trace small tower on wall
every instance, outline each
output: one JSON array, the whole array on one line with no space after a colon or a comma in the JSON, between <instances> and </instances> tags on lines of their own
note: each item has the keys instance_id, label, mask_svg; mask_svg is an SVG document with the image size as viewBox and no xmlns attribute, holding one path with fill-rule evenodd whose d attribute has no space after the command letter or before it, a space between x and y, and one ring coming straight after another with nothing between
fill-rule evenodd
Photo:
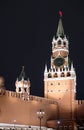
<instances>
[{"instance_id":1,"label":"small tower on wall","mask_svg":"<svg viewBox=\"0 0 84 130\"><path fill-rule=\"evenodd\" d=\"M60 106L59 109L60 113L63 113L63 111L62 111L65 107L65 112L66 110L69 114L69 117L73 117L72 111L73 111L72 103L74 102L76 90L76 76L74 68L72 63L69 62L69 42L64 32L64 30L62 22L62 13L60 10L59 14L60 14L56 36L53 37L52 44L52 49L51 62L51 66L49 70L47 70L47 66L46 64L44 75L44 95L46 98L53 99L57 100ZM64 116L66 115L61 114L59 115ZM65 118L67 117L63 117Z\"/></svg>"},{"instance_id":2,"label":"small tower on wall","mask_svg":"<svg viewBox=\"0 0 84 130\"><path fill-rule=\"evenodd\" d=\"M15 83L16 88L16 92L19 93L23 94L23 95L27 94L28 98L30 94L30 81L28 77L28 81L25 76L24 66L23 65L22 70L20 76L18 77Z\"/></svg>"}]
</instances>

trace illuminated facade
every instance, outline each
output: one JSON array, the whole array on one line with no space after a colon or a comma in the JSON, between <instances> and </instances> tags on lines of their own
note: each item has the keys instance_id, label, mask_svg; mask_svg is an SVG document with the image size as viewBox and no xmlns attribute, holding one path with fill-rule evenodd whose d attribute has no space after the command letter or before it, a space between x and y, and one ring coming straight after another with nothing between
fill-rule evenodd
<instances>
[{"instance_id":1,"label":"illuminated facade","mask_svg":"<svg viewBox=\"0 0 84 130\"><path fill-rule=\"evenodd\" d=\"M44 96L48 99L53 99L57 101L58 105L58 117L56 117L60 120L72 120L76 121L80 119L84 121L84 115L83 111L84 105L84 101L77 101L76 98L76 74L75 70L73 66L73 62L70 62L69 53L69 42L67 36L65 35L63 26L62 21L62 12L60 12L60 18L58 24L57 32L55 37L53 37L52 44L52 50L51 61L51 65L49 70L47 69L47 65L45 66L44 79Z\"/></svg>"},{"instance_id":2,"label":"illuminated facade","mask_svg":"<svg viewBox=\"0 0 84 130\"><path fill-rule=\"evenodd\" d=\"M76 90L76 76L74 68L72 63L69 62L69 42L64 32L64 31L62 23L62 18L60 17L58 25L57 34L56 32L56 37L53 38L52 43L52 51L51 62L51 66L48 72L47 67L46 65L44 76L44 94L46 98L52 99L56 99L59 105L59 117L57 118L66 118L66 114L67 114L67 118L71 118L74 119L74 102Z\"/></svg>"},{"instance_id":3,"label":"illuminated facade","mask_svg":"<svg viewBox=\"0 0 84 130\"><path fill-rule=\"evenodd\" d=\"M30 95L30 83L29 79L25 79L24 67L23 66L22 71L20 77L17 79L15 84L16 88L16 92L15 92L4 90L3 86L0 87L0 122L3 123L10 123L12 124L14 120L16 120L16 124L24 124L30 126L39 126L39 119L36 113L40 110L44 110L45 114L42 120L41 125L44 127L58 128L59 126L59 130L64 130L66 129L71 130L75 130L75 125L77 121L84 122L84 111L83 113L84 105L84 101L82 100L79 101L75 99L76 93L76 75L74 67L72 62L70 62L69 55L69 42L64 32L63 26L62 23L62 15L60 15L57 32L55 37L53 38L52 43L52 51L51 62L51 66L49 70L47 69L47 65L45 66L44 79L44 98Z\"/></svg>"}]
</instances>

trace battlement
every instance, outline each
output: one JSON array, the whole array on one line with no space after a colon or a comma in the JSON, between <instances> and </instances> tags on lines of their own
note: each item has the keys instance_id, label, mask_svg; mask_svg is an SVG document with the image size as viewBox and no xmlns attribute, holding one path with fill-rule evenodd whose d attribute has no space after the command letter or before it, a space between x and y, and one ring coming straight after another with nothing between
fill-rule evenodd
<instances>
[{"instance_id":1,"label":"battlement","mask_svg":"<svg viewBox=\"0 0 84 130\"><path fill-rule=\"evenodd\" d=\"M63 70L59 69L53 69L49 70L50 71L45 73L45 75L44 73L45 79L50 78L69 78L67 77L74 78L76 76L75 73L74 69L73 71L66 68L62 69Z\"/></svg>"},{"instance_id":2,"label":"battlement","mask_svg":"<svg viewBox=\"0 0 84 130\"><path fill-rule=\"evenodd\" d=\"M84 100L76 100L78 101L78 105L84 105Z\"/></svg>"},{"instance_id":3,"label":"battlement","mask_svg":"<svg viewBox=\"0 0 84 130\"><path fill-rule=\"evenodd\" d=\"M26 125L31 126L39 126L39 122L37 113L39 110L43 110L46 114L44 115L44 119L42 121L42 126L46 126L47 125L46 123L47 119L54 119L52 118L56 119L58 116L57 112L58 106L58 102L57 104L56 100L52 100L40 97L29 95L29 99L27 96L27 93L21 94L22 93L18 93L11 91L5 90L5 93L2 93L1 97L0 95L0 116L1 114L0 122L3 123L14 123L14 120L16 120L16 124Z\"/></svg>"},{"instance_id":4,"label":"battlement","mask_svg":"<svg viewBox=\"0 0 84 130\"><path fill-rule=\"evenodd\" d=\"M28 98L27 95L27 93L21 94L23 93L18 93L11 91L6 90L4 94L2 94L2 96L6 96L18 98L26 101L35 101L40 102L46 104L44 103L57 105L58 104L56 100L44 98L45 97L40 97L31 95L30 94Z\"/></svg>"}]
</instances>

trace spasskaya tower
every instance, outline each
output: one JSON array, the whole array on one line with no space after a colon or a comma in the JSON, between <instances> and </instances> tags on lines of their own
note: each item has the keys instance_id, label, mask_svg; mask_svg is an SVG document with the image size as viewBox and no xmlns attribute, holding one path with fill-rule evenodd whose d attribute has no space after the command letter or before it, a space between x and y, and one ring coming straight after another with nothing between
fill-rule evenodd
<instances>
[{"instance_id":1,"label":"spasskaya tower","mask_svg":"<svg viewBox=\"0 0 84 130\"><path fill-rule=\"evenodd\" d=\"M66 112L68 115L68 117L73 118L74 110L74 102L76 90L76 74L73 66L73 62L70 62L69 53L69 42L67 36L65 35L63 26L62 21L62 13L61 11L59 12L60 16L58 24L58 26L56 34L53 38L52 43L52 49L51 62L51 66L49 70L47 70L47 65L45 66L44 79L44 96L49 99L54 99L58 102L59 106L60 119L61 118L66 118Z\"/></svg>"}]
</instances>

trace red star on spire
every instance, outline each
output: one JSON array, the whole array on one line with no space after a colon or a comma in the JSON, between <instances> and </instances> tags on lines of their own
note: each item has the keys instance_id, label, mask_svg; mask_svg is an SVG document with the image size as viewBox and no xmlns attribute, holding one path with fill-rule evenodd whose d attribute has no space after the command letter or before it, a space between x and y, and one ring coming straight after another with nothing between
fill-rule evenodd
<instances>
[{"instance_id":1,"label":"red star on spire","mask_svg":"<svg viewBox=\"0 0 84 130\"><path fill-rule=\"evenodd\" d=\"M62 11L59 11L59 16L62 17Z\"/></svg>"}]
</instances>

